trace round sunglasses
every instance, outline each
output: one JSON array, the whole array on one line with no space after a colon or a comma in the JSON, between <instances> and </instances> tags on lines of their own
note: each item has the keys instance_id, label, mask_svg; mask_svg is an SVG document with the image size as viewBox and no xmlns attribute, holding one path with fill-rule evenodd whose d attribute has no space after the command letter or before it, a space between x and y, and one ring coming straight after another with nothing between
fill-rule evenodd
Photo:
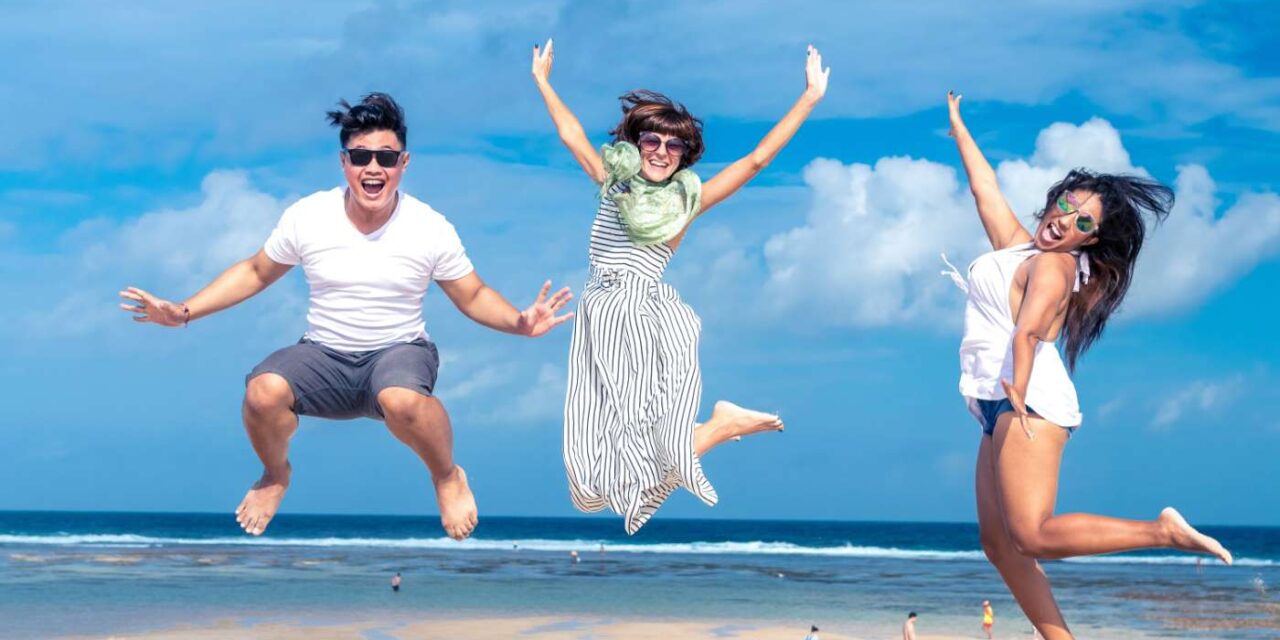
<instances>
[{"instance_id":1,"label":"round sunglasses","mask_svg":"<svg viewBox=\"0 0 1280 640\"><path fill-rule=\"evenodd\" d=\"M401 157L404 152L397 150L375 150L355 148L350 148L342 150L352 165L361 167L369 165L375 157L378 165L384 168L391 168L397 166Z\"/></svg>"},{"instance_id":2,"label":"round sunglasses","mask_svg":"<svg viewBox=\"0 0 1280 640\"><path fill-rule=\"evenodd\" d=\"M664 142L658 134L653 132L642 132L638 138L638 147L645 152L657 152L664 144ZM688 151L688 144L682 138L672 137L665 141L665 146L668 154L674 157L682 157Z\"/></svg>"},{"instance_id":3,"label":"round sunglasses","mask_svg":"<svg viewBox=\"0 0 1280 640\"><path fill-rule=\"evenodd\" d=\"M1089 214L1078 209L1083 203L1078 202L1073 193L1067 192L1057 198L1057 207L1061 215L1077 214L1074 223L1077 230L1082 233L1089 234L1096 232L1100 226L1098 222Z\"/></svg>"}]
</instances>

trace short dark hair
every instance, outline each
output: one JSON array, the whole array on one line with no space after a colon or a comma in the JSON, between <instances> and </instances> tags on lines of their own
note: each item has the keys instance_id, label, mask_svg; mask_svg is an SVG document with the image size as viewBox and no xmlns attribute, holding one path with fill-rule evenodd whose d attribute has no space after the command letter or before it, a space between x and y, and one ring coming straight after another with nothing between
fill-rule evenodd
<instances>
[{"instance_id":1,"label":"short dark hair","mask_svg":"<svg viewBox=\"0 0 1280 640\"><path fill-rule=\"evenodd\" d=\"M908 613L908 619L918 617L916 612L912 611Z\"/></svg>"},{"instance_id":2,"label":"short dark hair","mask_svg":"<svg viewBox=\"0 0 1280 640\"><path fill-rule=\"evenodd\" d=\"M327 116L332 126L340 127L339 139L344 149L352 136L378 130L386 130L394 132L403 147L407 146L407 128L403 110L389 94L374 92L363 97L359 103L353 106L343 99L338 102L339 109L327 112Z\"/></svg>"},{"instance_id":3,"label":"short dark hair","mask_svg":"<svg viewBox=\"0 0 1280 640\"><path fill-rule=\"evenodd\" d=\"M702 136L702 121L692 116L685 106L658 92L643 89L629 92L619 97L623 115L617 126L609 133L615 137L615 142L626 141L637 145L640 132L651 131L680 138L688 144L688 149L681 158L680 168L687 168L697 162L705 151Z\"/></svg>"},{"instance_id":4,"label":"short dark hair","mask_svg":"<svg viewBox=\"0 0 1280 640\"><path fill-rule=\"evenodd\" d=\"M819 628L815 625L811 625L811 632L818 632L819 630Z\"/></svg>"}]
</instances>

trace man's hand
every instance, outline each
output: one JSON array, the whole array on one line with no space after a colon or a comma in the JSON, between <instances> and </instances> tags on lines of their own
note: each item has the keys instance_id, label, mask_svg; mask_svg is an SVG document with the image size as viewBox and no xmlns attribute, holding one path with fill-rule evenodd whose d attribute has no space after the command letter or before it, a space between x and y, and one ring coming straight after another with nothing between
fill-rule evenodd
<instances>
[{"instance_id":1,"label":"man's hand","mask_svg":"<svg viewBox=\"0 0 1280 640\"><path fill-rule=\"evenodd\" d=\"M121 303L120 308L125 311L134 314L133 318L136 322L147 323L153 323L168 327L175 327L185 325L189 318L183 305L166 300L160 299L143 290L129 286L126 290L119 292L120 297L134 304Z\"/></svg>"},{"instance_id":2,"label":"man's hand","mask_svg":"<svg viewBox=\"0 0 1280 640\"><path fill-rule=\"evenodd\" d=\"M556 315L572 298L572 294L568 286L557 291L548 301L547 296L552 284L549 279L543 285L534 303L520 313L517 326L517 333L531 337L538 337L544 335L556 326L572 318L574 314L570 312L563 315Z\"/></svg>"}]
</instances>

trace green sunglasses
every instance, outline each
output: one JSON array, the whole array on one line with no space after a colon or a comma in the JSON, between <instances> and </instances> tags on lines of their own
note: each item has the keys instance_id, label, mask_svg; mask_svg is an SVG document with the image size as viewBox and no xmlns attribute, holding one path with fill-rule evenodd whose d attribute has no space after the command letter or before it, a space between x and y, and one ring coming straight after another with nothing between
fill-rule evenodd
<instances>
[{"instance_id":1,"label":"green sunglasses","mask_svg":"<svg viewBox=\"0 0 1280 640\"><path fill-rule=\"evenodd\" d=\"M1075 198L1074 194L1070 192L1066 192L1057 199L1057 205L1060 215L1064 215L1077 214L1075 220L1075 226L1078 231L1085 234L1090 234L1096 232L1100 226L1098 222L1089 214L1080 210L1081 203Z\"/></svg>"}]
</instances>

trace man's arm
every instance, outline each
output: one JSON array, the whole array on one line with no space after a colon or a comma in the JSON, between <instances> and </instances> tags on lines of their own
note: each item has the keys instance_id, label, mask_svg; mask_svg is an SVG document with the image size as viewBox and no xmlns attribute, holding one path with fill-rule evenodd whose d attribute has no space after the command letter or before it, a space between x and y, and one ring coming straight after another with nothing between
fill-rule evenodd
<instances>
[{"instance_id":1,"label":"man's arm","mask_svg":"<svg viewBox=\"0 0 1280 640\"><path fill-rule=\"evenodd\" d=\"M546 281L533 304L523 311L519 311L497 292L484 283L473 270L467 275L455 280L438 280L438 284L458 309L470 319L484 326L510 334L538 337L571 318L573 314L555 315L573 297L567 286L558 291L548 300L546 296L551 286L551 281Z\"/></svg>"},{"instance_id":2,"label":"man's arm","mask_svg":"<svg viewBox=\"0 0 1280 640\"><path fill-rule=\"evenodd\" d=\"M171 327L183 325L192 320L207 316L235 305L262 291L288 272L291 266L273 261L260 249L255 255L228 268L212 282L182 304L158 298L141 289L130 287L120 293L121 298L131 302L119 305L123 310L134 314L134 321L149 322Z\"/></svg>"}]
</instances>

